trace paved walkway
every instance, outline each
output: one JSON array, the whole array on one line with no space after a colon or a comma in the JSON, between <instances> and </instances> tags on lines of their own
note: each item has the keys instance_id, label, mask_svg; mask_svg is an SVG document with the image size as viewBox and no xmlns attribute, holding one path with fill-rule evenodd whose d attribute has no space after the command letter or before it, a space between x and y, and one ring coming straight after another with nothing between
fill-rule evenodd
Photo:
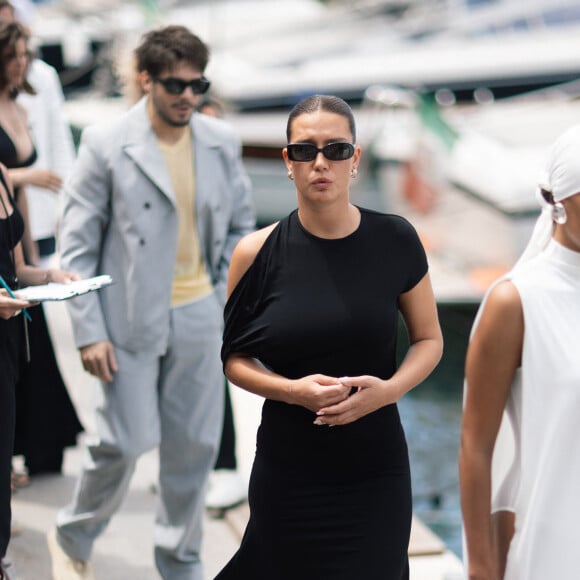
<instances>
[{"instance_id":1,"label":"paved walkway","mask_svg":"<svg viewBox=\"0 0 580 580\"><path fill-rule=\"evenodd\" d=\"M140 458L126 501L105 532L95 544L93 561L97 580L159 580L154 566L152 541L155 498L152 487L156 480L158 462L156 450ZM18 580L51 580L49 558L45 537L46 533L54 524L57 511L70 500L81 465L83 434L78 447L66 450L63 476L43 476L34 478L30 486L18 491L13 498L13 511L15 523L21 532L10 541L9 554L17 566ZM70 324L64 303L48 303L46 307L47 318L52 332L61 369L77 411L89 435L94 432L94 419L92 409L94 379L83 371L72 338ZM411 553L411 580L458 580L462 578L460 562L419 522L415 522ZM224 519L216 519L206 516L202 558L205 564L207 580L212 579L236 550L248 517L247 505L229 512ZM239 389L232 389L236 420L238 458L241 474L248 479L252 463L256 429L260 420L261 399Z\"/></svg>"},{"instance_id":2,"label":"paved walkway","mask_svg":"<svg viewBox=\"0 0 580 580\"><path fill-rule=\"evenodd\" d=\"M140 459L127 497L120 511L96 543L93 561L98 580L159 580L154 566L152 541L155 498L152 487L156 480L158 460L156 452L152 451ZM80 446L66 450L63 476L42 476L33 478L31 486L18 491L13 498L13 516L20 533L12 538L8 553L16 565L19 580L50 580L49 556L45 538L46 531L54 524L57 511L70 500L82 461L82 436ZM94 379L83 370L72 339L69 320L64 303L49 303L46 310L62 372L82 422L88 433L94 433L94 420L92 409ZM238 537L227 520L212 519L208 516L205 523L205 538L202 553L208 579L213 578L236 550L239 542Z\"/></svg>"}]
</instances>

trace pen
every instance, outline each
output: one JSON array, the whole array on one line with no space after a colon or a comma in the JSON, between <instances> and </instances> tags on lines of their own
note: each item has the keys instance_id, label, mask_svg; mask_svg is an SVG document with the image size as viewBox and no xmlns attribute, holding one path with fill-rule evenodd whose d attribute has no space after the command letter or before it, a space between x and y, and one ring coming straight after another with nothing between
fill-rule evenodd
<instances>
[{"instance_id":1,"label":"pen","mask_svg":"<svg viewBox=\"0 0 580 580\"><path fill-rule=\"evenodd\" d=\"M2 286L8 293L11 298L18 299L15 295L2 276L0 274L0 283ZM22 310L22 312L29 322L30 321L32 320L30 315L26 308Z\"/></svg>"}]
</instances>

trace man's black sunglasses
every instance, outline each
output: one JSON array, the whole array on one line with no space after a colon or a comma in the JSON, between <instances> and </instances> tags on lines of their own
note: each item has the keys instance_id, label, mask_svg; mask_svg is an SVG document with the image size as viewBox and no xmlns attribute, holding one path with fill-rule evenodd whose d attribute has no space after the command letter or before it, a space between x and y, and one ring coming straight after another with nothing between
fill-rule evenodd
<instances>
[{"instance_id":1,"label":"man's black sunglasses","mask_svg":"<svg viewBox=\"0 0 580 580\"><path fill-rule=\"evenodd\" d=\"M200 78L187 81L176 78L153 78L154 82L161 84L168 93L174 95L179 95L183 93L187 87L190 87L194 94L199 95L206 93L210 86L210 81L203 76Z\"/></svg>"},{"instance_id":2,"label":"man's black sunglasses","mask_svg":"<svg viewBox=\"0 0 580 580\"><path fill-rule=\"evenodd\" d=\"M313 161L320 151L328 160L335 161L341 161L349 159L354 155L355 147L351 143L345 142L338 142L334 143L330 143L321 148L319 148L310 143L291 143L286 146L288 157L291 161L304 162Z\"/></svg>"}]
</instances>

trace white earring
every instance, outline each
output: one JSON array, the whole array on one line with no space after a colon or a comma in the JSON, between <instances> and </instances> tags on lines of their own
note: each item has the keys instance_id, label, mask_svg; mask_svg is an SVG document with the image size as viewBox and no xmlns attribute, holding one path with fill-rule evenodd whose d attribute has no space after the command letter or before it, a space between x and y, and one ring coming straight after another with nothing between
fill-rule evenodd
<instances>
[{"instance_id":1,"label":"white earring","mask_svg":"<svg viewBox=\"0 0 580 580\"><path fill-rule=\"evenodd\" d=\"M287 175L290 180L293 180L294 179L293 174L291 170L288 170L288 171Z\"/></svg>"},{"instance_id":2,"label":"white earring","mask_svg":"<svg viewBox=\"0 0 580 580\"><path fill-rule=\"evenodd\" d=\"M565 224L567 220L567 216L565 208L560 202L556 202L552 207L552 220L557 224L561 225Z\"/></svg>"},{"instance_id":3,"label":"white earring","mask_svg":"<svg viewBox=\"0 0 580 580\"><path fill-rule=\"evenodd\" d=\"M351 176L353 179L357 177L358 173L358 172L357 168L353 168L351 171Z\"/></svg>"}]
</instances>

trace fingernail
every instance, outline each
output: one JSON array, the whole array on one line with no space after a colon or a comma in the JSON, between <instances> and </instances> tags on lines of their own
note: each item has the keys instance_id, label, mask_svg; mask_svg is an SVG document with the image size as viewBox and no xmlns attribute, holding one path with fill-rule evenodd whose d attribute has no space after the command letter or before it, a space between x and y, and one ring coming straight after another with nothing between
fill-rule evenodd
<instances>
[{"instance_id":1,"label":"fingernail","mask_svg":"<svg viewBox=\"0 0 580 580\"><path fill-rule=\"evenodd\" d=\"M318 411L316 414L320 416L324 415L324 411Z\"/></svg>"},{"instance_id":2,"label":"fingernail","mask_svg":"<svg viewBox=\"0 0 580 580\"><path fill-rule=\"evenodd\" d=\"M315 425L324 425L324 424L321 420L317 418L313 423Z\"/></svg>"}]
</instances>

